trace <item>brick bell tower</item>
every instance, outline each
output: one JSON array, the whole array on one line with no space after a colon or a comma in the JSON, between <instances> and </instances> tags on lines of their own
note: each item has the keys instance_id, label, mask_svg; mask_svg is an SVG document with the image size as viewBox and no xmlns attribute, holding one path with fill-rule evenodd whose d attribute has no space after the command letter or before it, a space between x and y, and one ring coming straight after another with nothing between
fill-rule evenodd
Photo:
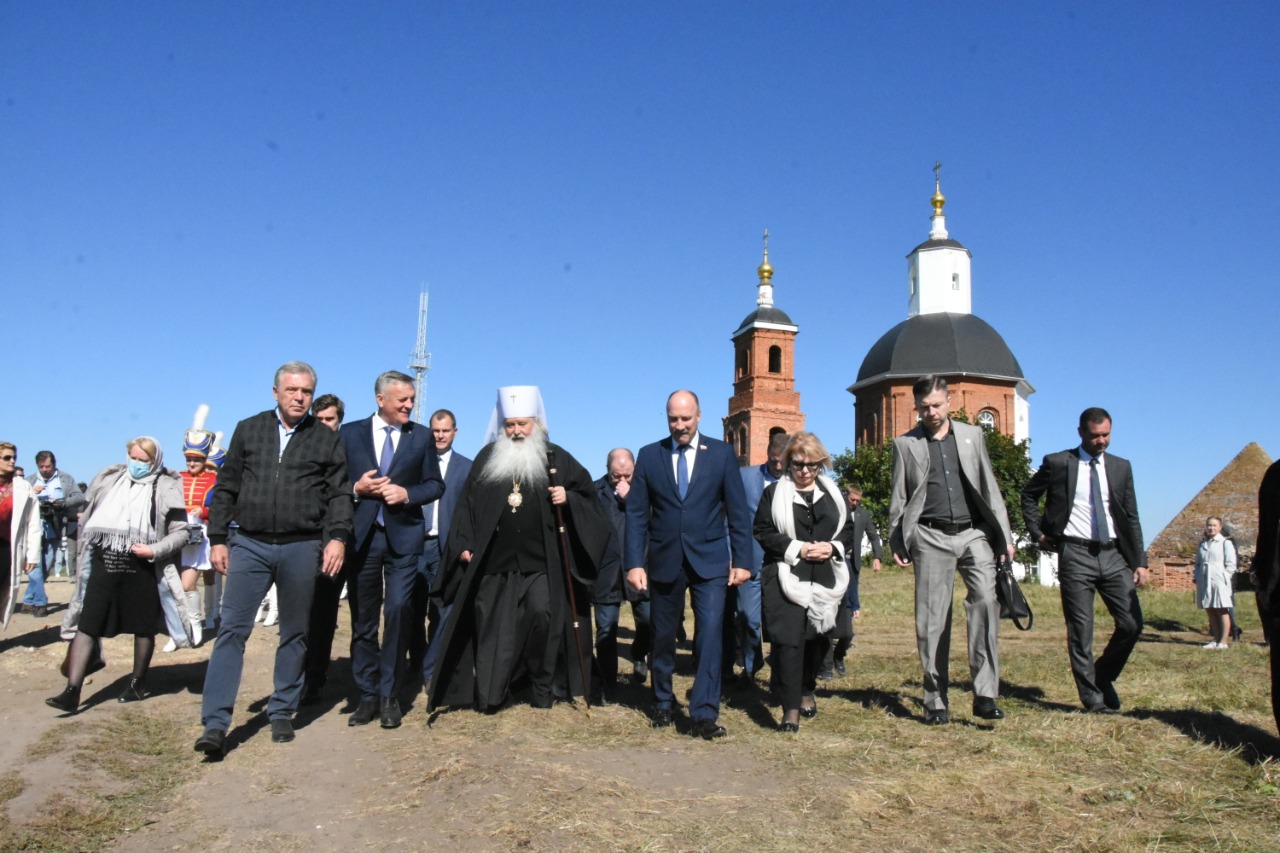
<instances>
[{"instance_id":1,"label":"brick bell tower","mask_svg":"<svg viewBox=\"0 0 1280 853\"><path fill-rule=\"evenodd\" d=\"M729 414L724 420L724 436L734 449L741 467L765 462L770 438L776 432L792 433L804 428L805 416L800 410L800 395L795 391L794 346L798 328L787 314L773 305L773 269L768 260L768 229L764 233L764 260L757 270L759 277L756 309L744 319L731 338L734 344L734 393L729 402Z\"/></svg>"}]
</instances>

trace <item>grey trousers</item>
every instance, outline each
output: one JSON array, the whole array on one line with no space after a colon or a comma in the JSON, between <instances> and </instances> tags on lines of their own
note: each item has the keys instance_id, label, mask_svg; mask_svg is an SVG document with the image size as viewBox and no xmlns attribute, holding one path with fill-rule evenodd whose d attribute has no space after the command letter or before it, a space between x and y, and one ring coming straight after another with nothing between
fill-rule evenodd
<instances>
[{"instance_id":1,"label":"grey trousers","mask_svg":"<svg viewBox=\"0 0 1280 853\"><path fill-rule=\"evenodd\" d=\"M940 710L947 708L951 624L955 572L959 569L968 591L965 601L969 664L975 697L996 699L999 689L998 650L999 608L995 592L995 567L993 551L984 532L976 528L952 535L920 525L917 530L911 555L915 568L915 607L917 642L923 673L925 709Z\"/></svg>"},{"instance_id":2,"label":"grey trousers","mask_svg":"<svg viewBox=\"0 0 1280 853\"><path fill-rule=\"evenodd\" d=\"M1095 707L1103 702L1102 686L1118 679L1142 631L1143 617L1131 570L1116 549L1098 550L1094 553L1087 547L1072 543L1064 543L1060 546L1058 576L1067 632L1068 652L1079 696L1085 707ZM1095 591L1115 621L1115 630L1102 653L1095 662L1093 655Z\"/></svg>"}]
</instances>

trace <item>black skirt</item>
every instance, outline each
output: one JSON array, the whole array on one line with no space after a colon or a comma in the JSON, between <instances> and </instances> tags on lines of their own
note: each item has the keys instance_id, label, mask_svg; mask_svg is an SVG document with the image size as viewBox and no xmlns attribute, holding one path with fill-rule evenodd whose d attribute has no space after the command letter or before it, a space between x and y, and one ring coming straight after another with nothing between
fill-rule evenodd
<instances>
[{"instance_id":1,"label":"black skirt","mask_svg":"<svg viewBox=\"0 0 1280 853\"><path fill-rule=\"evenodd\" d=\"M766 563L762 570L762 603L764 620L769 629L771 641L783 645L798 645L819 636L808 619L806 610L788 599L782 591L776 564ZM830 562L814 563L803 560L791 569L800 581L810 581L829 588L835 586L835 574ZM842 601L838 610L835 627L824 635L830 639L843 639L852 636L851 616L846 604Z\"/></svg>"},{"instance_id":2,"label":"black skirt","mask_svg":"<svg viewBox=\"0 0 1280 853\"><path fill-rule=\"evenodd\" d=\"M94 546L90 554L91 568L78 627L80 631L95 638L114 637L122 633L144 636L154 636L162 616L156 572L153 563L130 554L110 551Z\"/></svg>"}]
</instances>

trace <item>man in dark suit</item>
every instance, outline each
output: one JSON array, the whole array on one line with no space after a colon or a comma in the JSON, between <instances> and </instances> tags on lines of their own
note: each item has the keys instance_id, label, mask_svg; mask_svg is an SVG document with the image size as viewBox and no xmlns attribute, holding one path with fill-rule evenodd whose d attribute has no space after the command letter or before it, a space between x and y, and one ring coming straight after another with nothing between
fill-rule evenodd
<instances>
[{"instance_id":1,"label":"man in dark suit","mask_svg":"<svg viewBox=\"0 0 1280 853\"><path fill-rule=\"evenodd\" d=\"M852 531L853 552L847 563L850 569L849 584L845 596L845 603L850 615L849 635L839 637L830 649L818 676L819 680L828 680L837 675L844 677L847 673L845 658L847 653L853 646L860 609L859 583L862 564L862 550L864 538L869 540L872 553L872 567L874 572L881 572L882 541L870 512L865 508L860 506L863 495L861 486L853 483L845 491Z\"/></svg>"},{"instance_id":2,"label":"man in dark suit","mask_svg":"<svg viewBox=\"0 0 1280 853\"><path fill-rule=\"evenodd\" d=\"M685 390L673 392L666 403L670 437L640 449L627 505L624 565L629 566L627 579L636 590L650 590L653 639L651 666L655 727L669 727L673 720L672 674L674 670L677 626L683 614L685 590L690 590L695 616L694 652L696 672L689 710L693 734L709 740L726 735L726 729L717 722L721 689L722 629L727 586L737 586L750 578L751 519L735 455L727 443L699 435L700 409L696 395Z\"/></svg>"},{"instance_id":3,"label":"man in dark suit","mask_svg":"<svg viewBox=\"0 0 1280 853\"><path fill-rule=\"evenodd\" d=\"M1257 602L1270 655L1272 707L1278 730L1280 730L1280 462L1275 462L1267 469L1259 489L1259 524L1255 555L1252 564L1257 584Z\"/></svg>"},{"instance_id":4,"label":"man in dark suit","mask_svg":"<svg viewBox=\"0 0 1280 853\"><path fill-rule=\"evenodd\" d=\"M915 382L912 390L920 425L894 440L890 518L890 542L895 561L902 566L915 564L915 609L918 650L923 670L925 724L936 725L949 723L948 698L951 617L955 572L961 572L968 591L965 601L969 662L974 691L973 714L980 719L997 720L1005 716L996 703L999 688L998 651L999 607L995 591L995 556L1013 558L1013 538L1003 500L986 448L983 428L949 419L950 396L945 378L928 374Z\"/></svg>"},{"instance_id":5,"label":"man in dark suit","mask_svg":"<svg viewBox=\"0 0 1280 853\"><path fill-rule=\"evenodd\" d=\"M1103 408L1087 408L1078 419L1081 446L1045 456L1041 465L1021 492L1021 507L1030 536L1044 549L1058 553L1058 578L1067 628L1068 652L1080 699L1088 713L1112 714L1120 710L1120 701L1113 684L1119 677L1142 631L1143 617L1136 589L1147 581L1148 570L1130 463L1106 452L1111 438L1111 417ZM1101 595L1116 627L1101 656L1094 662L1093 649L1095 592ZM1043 515L1038 504L1044 498Z\"/></svg>"},{"instance_id":6,"label":"man in dark suit","mask_svg":"<svg viewBox=\"0 0 1280 853\"><path fill-rule=\"evenodd\" d=\"M348 596L353 616L352 669L361 700L347 721L350 726L366 725L379 715L382 728L398 728L402 715L398 699L410 636L413 585L424 544L422 506L440 498L444 490L431 433L410 420L415 398L413 378L397 371L386 371L375 382L377 410L371 417L343 425L340 432L356 497L353 544L348 560L352 579ZM385 622L385 634L379 648L379 622Z\"/></svg>"},{"instance_id":7,"label":"man in dark suit","mask_svg":"<svg viewBox=\"0 0 1280 853\"><path fill-rule=\"evenodd\" d=\"M310 615L305 662L305 679L301 704L312 704L320 700L327 677L343 590L348 582L347 560L334 576L321 575L316 582ZM315 398L312 404L312 415L318 422L336 432L340 429L345 413L345 404L336 395L326 394Z\"/></svg>"},{"instance_id":8,"label":"man in dark suit","mask_svg":"<svg viewBox=\"0 0 1280 853\"><path fill-rule=\"evenodd\" d=\"M616 448L607 453L606 474L595 482L596 494L605 516L612 526L612 534L593 587L592 603L595 614L596 638L596 657L601 677L599 695L605 703L611 699L616 686L618 673L618 630L623 602L630 600L635 628L630 653L633 668L632 681L643 685L648 673L648 658L651 642L650 603L647 596L638 592L625 583L622 570L625 548L626 503L634 473L635 458L628 448Z\"/></svg>"},{"instance_id":9,"label":"man in dark suit","mask_svg":"<svg viewBox=\"0 0 1280 853\"><path fill-rule=\"evenodd\" d=\"M448 613L435 600L428 597L447 543L451 520L464 484L472 466L472 460L452 448L458 432L455 415L449 409L438 409L429 420L438 466L445 485L444 497L423 508L425 538L424 549L418 564L418 575L414 589L414 610L410 648L410 671L422 670L423 685L430 685L438 653L431 644Z\"/></svg>"}]
</instances>

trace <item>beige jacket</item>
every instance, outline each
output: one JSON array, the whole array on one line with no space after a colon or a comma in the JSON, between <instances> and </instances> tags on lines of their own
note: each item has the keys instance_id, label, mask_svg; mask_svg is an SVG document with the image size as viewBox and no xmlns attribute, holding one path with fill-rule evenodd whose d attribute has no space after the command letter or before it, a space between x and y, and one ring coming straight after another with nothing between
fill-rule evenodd
<instances>
[{"instance_id":1,"label":"beige jacket","mask_svg":"<svg viewBox=\"0 0 1280 853\"><path fill-rule=\"evenodd\" d=\"M24 571L40 562L42 534L37 503L29 482L16 476L13 480L13 513L10 525L11 558L10 565L0 568L7 576L7 586L0 597L0 621L6 629L17 602L20 584Z\"/></svg>"}]
</instances>

